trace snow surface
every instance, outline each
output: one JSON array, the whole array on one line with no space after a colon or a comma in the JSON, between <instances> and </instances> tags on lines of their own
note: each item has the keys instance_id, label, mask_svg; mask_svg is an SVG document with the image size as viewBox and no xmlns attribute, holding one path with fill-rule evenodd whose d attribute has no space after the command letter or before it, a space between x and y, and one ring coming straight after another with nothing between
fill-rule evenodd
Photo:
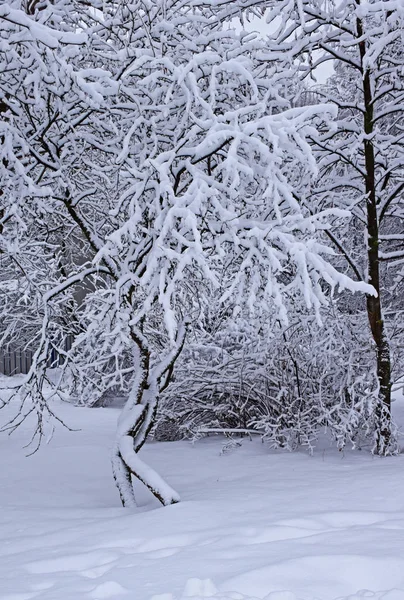
<instances>
[{"instance_id":1,"label":"snow surface","mask_svg":"<svg viewBox=\"0 0 404 600\"><path fill-rule=\"evenodd\" d=\"M242 448L221 455L222 440L213 437L192 445L186 442L147 444L141 455L179 491L183 502L161 509L146 489L138 487L139 509L121 509L111 475L110 454L118 412L112 408L85 409L59 403L56 410L76 432L58 428L51 442L45 445L34 455L26 459L23 444L29 440L29 422L11 437L0 436L0 600L177 600L181 599L250 600L255 598L269 600L404 600L404 456L382 459L358 452L340 453L326 446L312 457L303 452L293 454L271 451L257 440L243 442ZM404 413L404 403L401 399L397 411Z\"/></svg>"}]
</instances>

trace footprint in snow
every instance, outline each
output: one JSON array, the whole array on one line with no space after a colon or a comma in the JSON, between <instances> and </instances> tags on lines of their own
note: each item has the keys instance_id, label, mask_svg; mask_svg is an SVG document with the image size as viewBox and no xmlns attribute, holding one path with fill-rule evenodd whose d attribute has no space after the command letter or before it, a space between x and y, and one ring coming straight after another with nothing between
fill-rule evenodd
<instances>
[{"instance_id":1,"label":"footprint in snow","mask_svg":"<svg viewBox=\"0 0 404 600\"><path fill-rule=\"evenodd\" d=\"M90 579L96 579L100 577L109 571L111 567L110 564L105 564L107 565L103 565L89 569L84 570L79 572L81 575Z\"/></svg>"}]
</instances>

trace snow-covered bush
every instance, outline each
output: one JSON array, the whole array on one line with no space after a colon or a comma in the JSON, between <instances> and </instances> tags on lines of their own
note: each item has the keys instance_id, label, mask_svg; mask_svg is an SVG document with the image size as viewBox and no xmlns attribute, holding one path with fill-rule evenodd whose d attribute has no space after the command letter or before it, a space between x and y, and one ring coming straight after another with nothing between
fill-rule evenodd
<instances>
[{"instance_id":1,"label":"snow-covered bush","mask_svg":"<svg viewBox=\"0 0 404 600\"><path fill-rule=\"evenodd\" d=\"M320 433L327 431L340 450L346 445L358 448L366 446L375 452L379 405L377 377L372 364L373 349L366 330L366 316L342 312L337 301L322 313L325 322L320 326L313 317L300 309L290 310L293 320L287 327L277 321L268 326L246 327L246 322L223 321L223 314L218 316L219 325L195 332L179 361L173 382L164 395L154 434L159 439L198 438L208 434L245 435L258 434L273 447L293 450L302 445L313 451Z\"/></svg>"}]
</instances>

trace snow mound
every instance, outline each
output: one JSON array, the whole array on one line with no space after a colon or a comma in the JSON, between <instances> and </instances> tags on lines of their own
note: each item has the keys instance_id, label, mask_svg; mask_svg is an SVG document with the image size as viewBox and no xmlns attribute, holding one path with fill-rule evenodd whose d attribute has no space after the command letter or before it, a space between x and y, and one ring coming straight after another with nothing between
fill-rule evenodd
<instances>
[{"instance_id":1,"label":"snow mound","mask_svg":"<svg viewBox=\"0 0 404 600\"><path fill-rule=\"evenodd\" d=\"M255 596L245 595L238 592L219 592L213 582L209 579L202 580L196 578L192 578L187 581L184 591L181 596L177 597L170 593L159 595L155 595L149 600L251 600L309 600L308 596L303 597L299 597L291 591L279 591L271 592L264 597L259 599ZM373 592L369 590L361 590L352 595L335 598L335 600L404 600L404 590L392 589L387 591ZM311 596L310 600L322 600Z\"/></svg>"},{"instance_id":2,"label":"snow mound","mask_svg":"<svg viewBox=\"0 0 404 600\"><path fill-rule=\"evenodd\" d=\"M190 578L186 583L184 590L180 598L178 598L172 594L154 595L150 600L205 600L209 599L213 600L258 600L257 598L247 597L240 593L236 592L227 592L221 593L210 579L206 579ZM281 594L278 598L272 598L270 594L267 600L297 600L294 596L286 596Z\"/></svg>"}]
</instances>

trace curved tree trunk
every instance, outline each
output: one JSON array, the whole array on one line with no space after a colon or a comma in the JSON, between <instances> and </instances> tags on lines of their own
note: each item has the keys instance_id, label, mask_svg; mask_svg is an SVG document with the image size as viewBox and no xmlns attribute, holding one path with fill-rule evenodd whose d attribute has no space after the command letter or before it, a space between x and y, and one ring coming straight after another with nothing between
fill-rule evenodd
<instances>
[{"instance_id":1,"label":"curved tree trunk","mask_svg":"<svg viewBox=\"0 0 404 600\"><path fill-rule=\"evenodd\" d=\"M185 340L186 330L185 324L179 329L175 346L165 359L158 364L151 367L150 362L150 353L142 337L134 333L133 338L136 344L135 357L137 372L128 399L118 421L117 433L112 458L113 475L124 507L136 506L132 477L138 478L164 506L179 502L180 498L177 492L167 484L159 474L140 459L138 454L145 442L152 427L157 410L160 392L167 386L173 370L174 364L182 349Z\"/></svg>"},{"instance_id":2,"label":"curved tree trunk","mask_svg":"<svg viewBox=\"0 0 404 600\"><path fill-rule=\"evenodd\" d=\"M156 389L156 385L151 385L149 389L145 390L142 395L142 404L138 404L123 413L124 418L118 425L117 435L112 457L113 473L123 506L128 507L136 505L132 482L132 477L139 479L163 505L167 505L179 502L180 498L176 491L171 488L158 473L139 458L138 452L146 440L149 431L143 427L146 421L152 421L149 415L154 412L157 405L158 396L150 390Z\"/></svg>"}]
</instances>

